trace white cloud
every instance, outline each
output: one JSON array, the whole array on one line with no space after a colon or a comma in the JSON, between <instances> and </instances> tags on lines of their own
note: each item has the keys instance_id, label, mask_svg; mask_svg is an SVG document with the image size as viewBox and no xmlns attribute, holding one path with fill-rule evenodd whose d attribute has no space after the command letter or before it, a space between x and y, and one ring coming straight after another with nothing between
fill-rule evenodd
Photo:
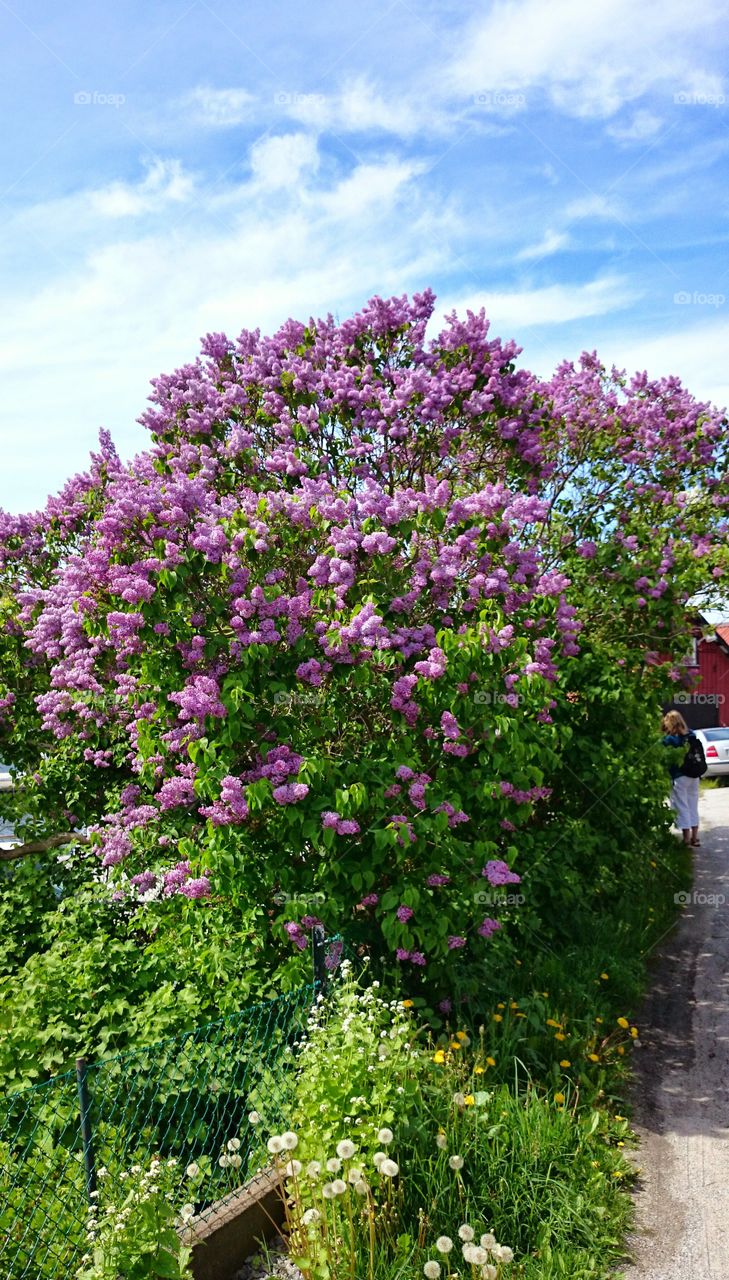
<instances>
[{"instance_id":1,"label":"white cloud","mask_svg":"<svg viewBox=\"0 0 729 1280\"><path fill-rule=\"evenodd\" d=\"M187 109L197 124L213 128L223 128L235 126L250 121L253 117L256 100L255 95L242 88L213 89L209 87L199 86L181 100L182 109Z\"/></svg>"},{"instance_id":2,"label":"white cloud","mask_svg":"<svg viewBox=\"0 0 729 1280\"><path fill-rule=\"evenodd\" d=\"M516 254L516 261L526 261L543 258L552 255L568 245L569 237L566 233L548 229L540 242L524 248Z\"/></svg>"},{"instance_id":3,"label":"white cloud","mask_svg":"<svg viewBox=\"0 0 729 1280\"><path fill-rule=\"evenodd\" d=\"M96 192L79 192L60 209L71 237L75 210L84 212L73 253L65 252L65 270L33 287L26 275L7 287L0 322L0 456L2 460L0 504L22 510L37 503L85 463L101 425L110 428L123 455L144 446L145 434L134 422L144 406L150 378L195 357L201 333L223 329L235 336L245 326L272 331L290 315L306 318L334 311L346 316L374 293L388 294L423 288L445 264L452 215L434 190L415 197L411 187L419 166L386 158L350 169L316 172L315 143L301 134L261 143L249 178L211 194L202 185L190 204L153 211L142 236L129 234L130 223L101 215ZM56 225L60 202L33 210L34 236ZM296 169L298 181L277 186ZM33 440L32 462L24 442Z\"/></svg>"},{"instance_id":4,"label":"white cloud","mask_svg":"<svg viewBox=\"0 0 729 1280\"><path fill-rule=\"evenodd\" d=\"M319 155L316 140L313 136L301 133L263 138L254 144L250 153L251 168L257 185L265 189L295 187L301 180L302 174L315 172L319 165Z\"/></svg>"},{"instance_id":5,"label":"white cloud","mask_svg":"<svg viewBox=\"0 0 729 1280\"><path fill-rule=\"evenodd\" d=\"M647 110L639 110L632 117L629 122L622 124L616 122L607 127L606 132L617 141L627 143L643 143L655 137L660 131L664 123L662 118Z\"/></svg>"},{"instance_id":6,"label":"white cloud","mask_svg":"<svg viewBox=\"0 0 729 1280\"><path fill-rule=\"evenodd\" d=\"M405 88L384 98L366 77L359 76L348 82L333 94L316 93L280 95L289 100L284 104L291 117L320 131L330 130L346 133L385 132L409 139L426 130L452 128L455 122L453 112L447 117L437 105L432 93L420 95Z\"/></svg>"},{"instance_id":7,"label":"white cloud","mask_svg":"<svg viewBox=\"0 0 729 1280\"><path fill-rule=\"evenodd\" d=\"M556 284L540 288L511 291L488 291L462 296L437 307L438 316L454 307L461 315L468 309L475 312L483 307L495 333L510 336L540 325L558 325L623 309L635 302L640 295L624 277L606 276L583 284L572 285Z\"/></svg>"},{"instance_id":8,"label":"white cloud","mask_svg":"<svg viewBox=\"0 0 729 1280\"><path fill-rule=\"evenodd\" d=\"M635 102L650 91L662 92L669 101L676 92L720 92L722 84L718 51L726 38L724 5L705 0L688 7L683 0L645 0L638 10L632 0L554 0L497 0L485 16L475 20L450 68L449 79L456 90L475 94L486 91L545 93L554 106L571 116L609 119L626 103Z\"/></svg>"},{"instance_id":9,"label":"white cloud","mask_svg":"<svg viewBox=\"0 0 729 1280\"><path fill-rule=\"evenodd\" d=\"M144 214L161 212L165 206L188 202L194 191L195 183L193 176L186 174L178 161L156 160L149 165L146 177L137 183L114 182L105 187L90 193L89 200L91 212L109 218L123 218L134 217Z\"/></svg>"}]
</instances>

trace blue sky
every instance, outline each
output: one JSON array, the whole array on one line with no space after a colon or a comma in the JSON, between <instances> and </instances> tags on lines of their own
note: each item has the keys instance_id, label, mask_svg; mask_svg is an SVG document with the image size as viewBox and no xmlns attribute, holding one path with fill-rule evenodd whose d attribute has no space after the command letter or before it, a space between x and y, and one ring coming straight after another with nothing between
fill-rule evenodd
<instances>
[{"instance_id":1,"label":"blue sky","mask_svg":"<svg viewBox=\"0 0 729 1280\"><path fill-rule=\"evenodd\" d=\"M348 315L372 295L436 289L439 311L485 305L495 332L524 346L523 362L546 376L561 359L595 347L607 363L680 375L695 395L729 403L729 181L729 86L727 79L728 1L537 0L475 5L447 0L316 0L311 4L230 0L119 0L118 4L0 0L2 163L0 170L0 506L17 511L39 506L86 458L104 425L127 456L145 445L145 433L134 421L145 406L149 379L192 358L205 331L276 328L287 316Z\"/></svg>"}]
</instances>

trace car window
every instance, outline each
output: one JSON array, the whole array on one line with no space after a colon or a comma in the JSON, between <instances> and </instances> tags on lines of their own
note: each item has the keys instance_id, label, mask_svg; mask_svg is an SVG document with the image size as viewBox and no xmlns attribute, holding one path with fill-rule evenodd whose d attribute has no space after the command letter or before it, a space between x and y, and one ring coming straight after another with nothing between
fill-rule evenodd
<instances>
[{"instance_id":1,"label":"car window","mask_svg":"<svg viewBox=\"0 0 729 1280\"><path fill-rule=\"evenodd\" d=\"M704 729L701 732L705 739L710 742L729 739L729 727L725 728Z\"/></svg>"}]
</instances>

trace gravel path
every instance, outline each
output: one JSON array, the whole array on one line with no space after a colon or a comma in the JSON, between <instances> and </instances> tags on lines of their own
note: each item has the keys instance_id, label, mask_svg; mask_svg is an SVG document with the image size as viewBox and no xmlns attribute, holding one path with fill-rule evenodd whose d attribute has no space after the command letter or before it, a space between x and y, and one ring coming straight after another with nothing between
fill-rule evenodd
<instances>
[{"instance_id":1,"label":"gravel path","mask_svg":"<svg viewBox=\"0 0 729 1280\"><path fill-rule=\"evenodd\" d=\"M639 1020L642 1049L636 1054L635 1125L642 1142L635 1159L642 1171L636 1197L637 1229L630 1241L632 1264L619 1274L626 1280L729 1280L729 787L705 792L701 799L702 848L696 851L694 892L676 931L668 938L654 966L652 988Z\"/></svg>"}]
</instances>

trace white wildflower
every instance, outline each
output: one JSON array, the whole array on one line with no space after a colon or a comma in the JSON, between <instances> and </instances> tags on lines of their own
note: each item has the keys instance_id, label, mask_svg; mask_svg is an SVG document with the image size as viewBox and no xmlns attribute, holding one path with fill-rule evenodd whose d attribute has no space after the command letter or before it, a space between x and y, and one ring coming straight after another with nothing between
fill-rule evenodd
<instances>
[{"instance_id":1,"label":"white wildflower","mask_svg":"<svg viewBox=\"0 0 729 1280\"><path fill-rule=\"evenodd\" d=\"M337 1144L336 1151L338 1156L345 1160L351 1159L354 1155L357 1149L356 1145L349 1140L342 1140Z\"/></svg>"},{"instance_id":2,"label":"white wildflower","mask_svg":"<svg viewBox=\"0 0 729 1280\"><path fill-rule=\"evenodd\" d=\"M384 1146L389 1145L393 1140L393 1132L388 1128L383 1128L378 1131L377 1140Z\"/></svg>"},{"instance_id":3,"label":"white wildflower","mask_svg":"<svg viewBox=\"0 0 729 1280\"><path fill-rule=\"evenodd\" d=\"M287 1164L285 1168L285 1173L287 1177L296 1177L301 1173L303 1165L298 1159L292 1159Z\"/></svg>"},{"instance_id":4,"label":"white wildflower","mask_svg":"<svg viewBox=\"0 0 729 1280\"><path fill-rule=\"evenodd\" d=\"M441 1253L446 1254L452 1250L453 1246L453 1242L450 1237L443 1235L436 1240L435 1245L436 1249Z\"/></svg>"},{"instance_id":5,"label":"white wildflower","mask_svg":"<svg viewBox=\"0 0 729 1280\"><path fill-rule=\"evenodd\" d=\"M321 1217L320 1211L315 1208L312 1208L305 1211L302 1218L304 1225L309 1225L317 1223Z\"/></svg>"},{"instance_id":6,"label":"white wildflower","mask_svg":"<svg viewBox=\"0 0 729 1280\"><path fill-rule=\"evenodd\" d=\"M475 1235L474 1229L468 1224L464 1222L458 1229L458 1235L462 1241L469 1242L473 1240Z\"/></svg>"},{"instance_id":7,"label":"white wildflower","mask_svg":"<svg viewBox=\"0 0 729 1280\"><path fill-rule=\"evenodd\" d=\"M199 1167L197 1163L194 1162L187 1166L186 1173L188 1177L193 1178L197 1176L199 1172Z\"/></svg>"},{"instance_id":8,"label":"white wildflower","mask_svg":"<svg viewBox=\"0 0 729 1280\"><path fill-rule=\"evenodd\" d=\"M339 1178L333 1181L331 1185L335 1195L342 1195L346 1193L347 1185L343 1179Z\"/></svg>"},{"instance_id":9,"label":"white wildflower","mask_svg":"<svg viewBox=\"0 0 729 1280\"><path fill-rule=\"evenodd\" d=\"M443 1150L447 1149L448 1142L447 1135L443 1133L439 1133L436 1137L436 1144L439 1149Z\"/></svg>"},{"instance_id":10,"label":"white wildflower","mask_svg":"<svg viewBox=\"0 0 729 1280\"><path fill-rule=\"evenodd\" d=\"M267 1150L272 1154L279 1154L284 1148L282 1138L276 1135L272 1135L268 1140L267 1145Z\"/></svg>"},{"instance_id":11,"label":"white wildflower","mask_svg":"<svg viewBox=\"0 0 729 1280\"><path fill-rule=\"evenodd\" d=\"M319 1161L313 1160L306 1165L306 1172L308 1177L314 1179L320 1175L321 1171L321 1165Z\"/></svg>"},{"instance_id":12,"label":"white wildflower","mask_svg":"<svg viewBox=\"0 0 729 1280\"><path fill-rule=\"evenodd\" d=\"M227 1150L230 1152L239 1152L241 1144L240 1139L236 1138L230 1138L227 1143Z\"/></svg>"},{"instance_id":13,"label":"white wildflower","mask_svg":"<svg viewBox=\"0 0 729 1280\"><path fill-rule=\"evenodd\" d=\"M462 1156L458 1155L451 1155L448 1161L450 1169L457 1171L463 1168L464 1160Z\"/></svg>"},{"instance_id":14,"label":"white wildflower","mask_svg":"<svg viewBox=\"0 0 729 1280\"><path fill-rule=\"evenodd\" d=\"M436 1280L441 1274L441 1269L440 1265L437 1261L431 1260L426 1262L423 1269L425 1277L429 1280Z\"/></svg>"},{"instance_id":15,"label":"white wildflower","mask_svg":"<svg viewBox=\"0 0 729 1280\"><path fill-rule=\"evenodd\" d=\"M380 1163L379 1170L380 1174L390 1178L397 1176L399 1171L399 1167L396 1162L388 1158L387 1158Z\"/></svg>"},{"instance_id":16,"label":"white wildflower","mask_svg":"<svg viewBox=\"0 0 729 1280\"><path fill-rule=\"evenodd\" d=\"M287 1131L281 1135L281 1141L284 1150L294 1150L298 1144L298 1137L293 1131Z\"/></svg>"},{"instance_id":17,"label":"white wildflower","mask_svg":"<svg viewBox=\"0 0 729 1280\"><path fill-rule=\"evenodd\" d=\"M331 1157L326 1162L326 1167L329 1172L338 1173L341 1169L341 1160L335 1157Z\"/></svg>"},{"instance_id":18,"label":"white wildflower","mask_svg":"<svg viewBox=\"0 0 729 1280\"><path fill-rule=\"evenodd\" d=\"M248 1116L249 1123L254 1126L260 1123L261 1118L258 1112L254 1110Z\"/></svg>"}]
</instances>

